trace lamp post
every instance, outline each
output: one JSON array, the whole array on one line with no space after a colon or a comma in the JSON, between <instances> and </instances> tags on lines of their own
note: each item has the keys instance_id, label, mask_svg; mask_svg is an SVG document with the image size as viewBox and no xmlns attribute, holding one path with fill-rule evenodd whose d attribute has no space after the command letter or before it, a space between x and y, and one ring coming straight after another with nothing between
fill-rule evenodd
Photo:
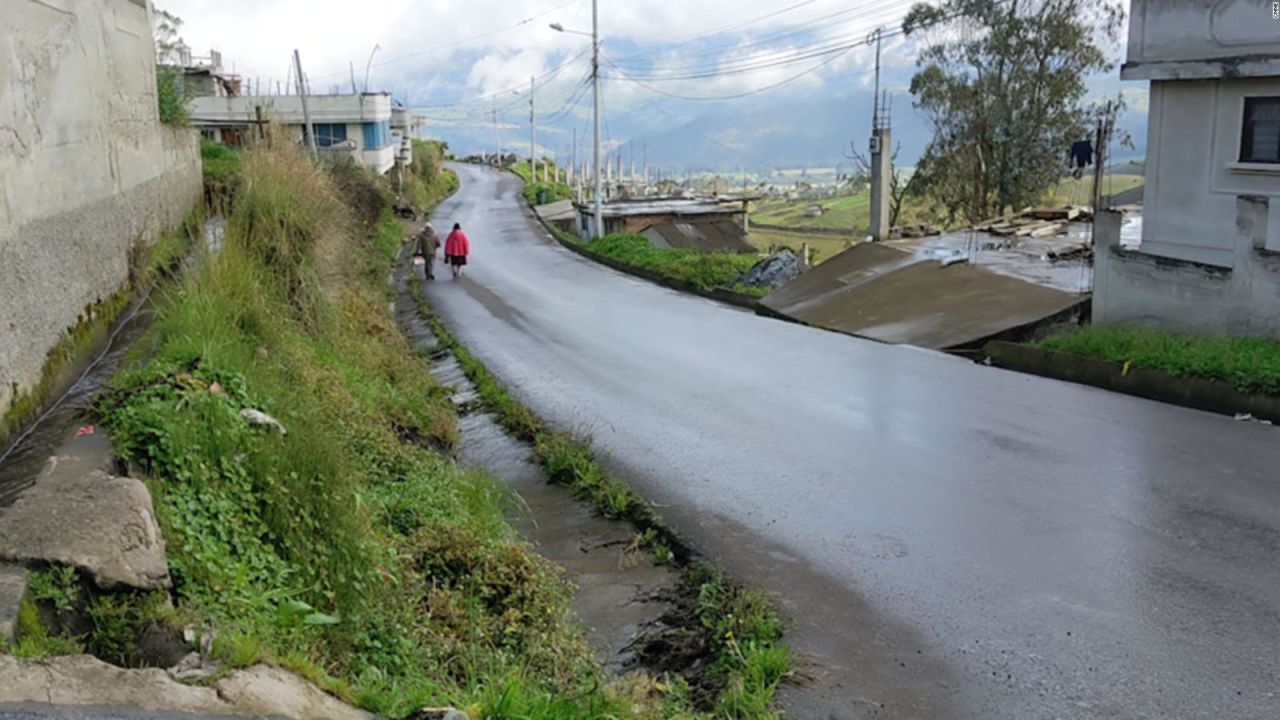
<instances>
[{"instance_id":1,"label":"lamp post","mask_svg":"<svg viewBox=\"0 0 1280 720\"><path fill-rule=\"evenodd\" d=\"M595 238L602 238L604 233L604 220L602 212L603 188L603 180L600 164L600 150L601 118L600 114L601 96L599 66L598 0L592 0L592 33L567 30L559 23L554 23L549 27L558 32L588 36L592 38L592 68L593 94L594 138L593 158L595 193L594 207L595 227Z\"/></svg>"}]
</instances>

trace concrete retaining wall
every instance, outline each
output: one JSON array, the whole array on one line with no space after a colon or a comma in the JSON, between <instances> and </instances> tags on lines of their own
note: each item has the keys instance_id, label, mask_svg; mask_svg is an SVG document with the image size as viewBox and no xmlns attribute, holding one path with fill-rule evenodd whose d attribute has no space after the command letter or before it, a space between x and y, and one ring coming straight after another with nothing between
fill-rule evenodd
<instances>
[{"instance_id":1,"label":"concrete retaining wall","mask_svg":"<svg viewBox=\"0 0 1280 720\"><path fill-rule=\"evenodd\" d=\"M146 0L6 0L0 36L0 215L0 415L39 382L49 352L67 331L90 317L90 308L128 286L132 262L167 228L177 225L201 198L201 170L197 132L163 126L158 118L150 10Z\"/></svg>"},{"instance_id":2,"label":"concrete retaining wall","mask_svg":"<svg viewBox=\"0 0 1280 720\"><path fill-rule=\"evenodd\" d=\"M1267 248L1265 242L1270 213L1280 213L1280 202L1274 210L1268 197L1246 196L1236 199L1237 214L1228 232L1232 255L1227 267L1165 257L1148 252L1122 248L1119 243L1120 221L1118 212L1101 212L1096 222L1097 248L1095 258L1094 322L1100 324L1128 323L1152 325L1166 329L1191 333L1272 336L1280 335L1280 254Z\"/></svg>"},{"instance_id":3,"label":"concrete retaining wall","mask_svg":"<svg viewBox=\"0 0 1280 720\"><path fill-rule=\"evenodd\" d=\"M1167 403L1230 415L1245 413L1259 419L1280 423L1280 397L1247 394L1222 381L1190 377L1177 377L1159 370L1137 367L1125 368L1123 364L1062 352L1005 342L991 342L985 350L993 365L1003 368L1078 383Z\"/></svg>"}]
</instances>

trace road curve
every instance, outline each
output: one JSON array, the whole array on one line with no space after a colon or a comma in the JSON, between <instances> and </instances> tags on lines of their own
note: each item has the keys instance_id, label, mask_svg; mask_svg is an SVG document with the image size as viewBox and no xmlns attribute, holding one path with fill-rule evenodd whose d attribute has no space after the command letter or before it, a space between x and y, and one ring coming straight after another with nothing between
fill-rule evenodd
<instances>
[{"instance_id":1,"label":"road curve","mask_svg":"<svg viewBox=\"0 0 1280 720\"><path fill-rule=\"evenodd\" d=\"M783 691L784 709L798 718L1221 718L1271 720L1280 717L1280 429L989 368L932 352L882 345L775 321L645 283L589 262L555 245L522 205L517 178L471 166L455 166L463 186L435 215L441 230L459 221L472 239L473 255L464 280L430 283L428 298L468 347L543 417L591 433L602 456L700 548L748 583L769 589L795 622L789 638L801 661L800 682Z\"/></svg>"}]
</instances>

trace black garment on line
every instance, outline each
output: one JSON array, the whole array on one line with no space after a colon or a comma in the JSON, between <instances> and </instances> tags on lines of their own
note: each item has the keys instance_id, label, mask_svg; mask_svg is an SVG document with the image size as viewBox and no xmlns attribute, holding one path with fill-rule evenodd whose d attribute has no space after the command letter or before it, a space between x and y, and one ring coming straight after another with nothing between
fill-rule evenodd
<instances>
[{"instance_id":1,"label":"black garment on line","mask_svg":"<svg viewBox=\"0 0 1280 720\"><path fill-rule=\"evenodd\" d=\"M1091 141L1087 140L1083 140L1073 143L1070 153L1073 162L1076 168L1080 169L1092 164L1094 152Z\"/></svg>"}]
</instances>

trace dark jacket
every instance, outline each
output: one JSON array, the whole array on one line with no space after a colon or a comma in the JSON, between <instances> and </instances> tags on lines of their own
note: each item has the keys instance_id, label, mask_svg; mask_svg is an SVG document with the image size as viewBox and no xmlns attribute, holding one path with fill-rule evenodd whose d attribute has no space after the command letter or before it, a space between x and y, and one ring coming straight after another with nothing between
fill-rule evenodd
<instances>
[{"instance_id":1,"label":"dark jacket","mask_svg":"<svg viewBox=\"0 0 1280 720\"><path fill-rule=\"evenodd\" d=\"M417 234L414 254L421 255L430 258L435 255L439 246L439 239L433 228L425 227Z\"/></svg>"}]
</instances>

